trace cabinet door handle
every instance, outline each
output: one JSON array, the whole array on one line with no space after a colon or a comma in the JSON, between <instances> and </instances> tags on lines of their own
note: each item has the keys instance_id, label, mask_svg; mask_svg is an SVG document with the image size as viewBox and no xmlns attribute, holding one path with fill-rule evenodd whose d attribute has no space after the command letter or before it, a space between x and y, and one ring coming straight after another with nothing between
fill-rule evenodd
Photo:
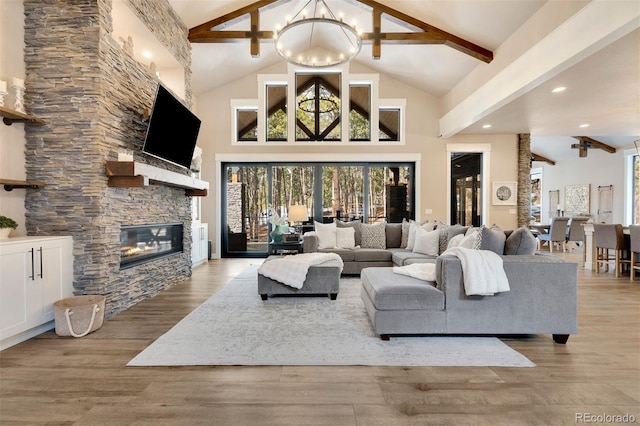
<instances>
[{"instance_id":1,"label":"cabinet door handle","mask_svg":"<svg viewBox=\"0 0 640 426\"><path fill-rule=\"evenodd\" d=\"M40 273L39 277L42 278L43 278L43 251L42 247L39 248L40 262Z\"/></svg>"},{"instance_id":2,"label":"cabinet door handle","mask_svg":"<svg viewBox=\"0 0 640 426\"><path fill-rule=\"evenodd\" d=\"M31 276L28 277L34 281L35 279L35 257L34 248L31 248L30 252L31 254Z\"/></svg>"}]
</instances>

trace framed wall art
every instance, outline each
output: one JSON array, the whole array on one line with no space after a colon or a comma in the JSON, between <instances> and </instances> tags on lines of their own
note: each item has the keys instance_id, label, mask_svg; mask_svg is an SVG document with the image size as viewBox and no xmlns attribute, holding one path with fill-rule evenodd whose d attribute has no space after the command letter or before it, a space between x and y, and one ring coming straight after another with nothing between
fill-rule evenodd
<instances>
[{"instance_id":1,"label":"framed wall art","mask_svg":"<svg viewBox=\"0 0 640 426\"><path fill-rule=\"evenodd\" d=\"M493 205L517 205L517 182L503 182L493 181L492 202Z\"/></svg>"},{"instance_id":2,"label":"framed wall art","mask_svg":"<svg viewBox=\"0 0 640 426\"><path fill-rule=\"evenodd\" d=\"M590 184L583 184L581 185L573 185L565 186L564 191L565 200L564 207L565 215L590 214Z\"/></svg>"}]
</instances>

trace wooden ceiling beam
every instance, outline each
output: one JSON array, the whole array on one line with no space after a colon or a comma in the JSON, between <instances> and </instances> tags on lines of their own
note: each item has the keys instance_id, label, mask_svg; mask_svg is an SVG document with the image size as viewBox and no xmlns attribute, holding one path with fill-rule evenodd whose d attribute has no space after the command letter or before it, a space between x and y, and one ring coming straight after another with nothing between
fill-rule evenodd
<instances>
[{"instance_id":1,"label":"wooden ceiling beam","mask_svg":"<svg viewBox=\"0 0 640 426\"><path fill-rule=\"evenodd\" d=\"M556 162L543 156L532 152L531 155L532 162L533 161L539 161L546 162L552 165L554 165L557 163Z\"/></svg>"},{"instance_id":2,"label":"wooden ceiling beam","mask_svg":"<svg viewBox=\"0 0 640 426\"><path fill-rule=\"evenodd\" d=\"M363 41L373 42L373 58L378 60L381 56L381 43L414 44L443 44L489 64L493 59L493 52L475 44L424 22L397 10L373 0L353 0L372 9L373 32L362 35ZM260 50L258 41L273 38L275 31L261 31L259 15L261 9L271 5L287 3L292 0L260 0L190 29L188 35L188 40L193 43L221 43L246 39L251 39L251 56L259 57ZM382 14L386 14L395 19L421 30L417 32L396 32L382 33ZM225 28L246 15L250 15L251 31L222 31Z\"/></svg>"},{"instance_id":3,"label":"wooden ceiling beam","mask_svg":"<svg viewBox=\"0 0 640 426\"><path fill-rule=\"evenodd\" d=\"M284 0L260 0L219 17L189 29L188 40L193 42L192 37L198 39L201 34L209 32L212 28L221 27L220 29L227 25L231 25L232 21L242 17L247 14L258 11L261 8L263 8L277 2L281 2Z\"/></svg>"},{"instance_id":4,"label":"wooden ceiling beam","mask_svg":"<svg viewBox=\"0 0 640 426\"><path fill-rule=\"evenodd\" d=\"M373 0L355 0L360 3L405 22L426 32L440 37L444 40L444 44L484 62L489 63L493 60L493 53L490 51L469 41L456 36L404 13Z\"/></svg>"},{"instance_id":5,"label":"wooden ceiling beam","mask_svg":"<svg viewBox=\"0 0 640 426\"><path fill-rule=\"evenodd\" d=\"M616 148L599 141L587 136L572 136L580 141L580 145L584 145L588 148L594 148L601 149L607 152L612 153L616 153ZM575 144L571 146L574 148L574 146L579 144Z\"/></svg>"}]
</instances>

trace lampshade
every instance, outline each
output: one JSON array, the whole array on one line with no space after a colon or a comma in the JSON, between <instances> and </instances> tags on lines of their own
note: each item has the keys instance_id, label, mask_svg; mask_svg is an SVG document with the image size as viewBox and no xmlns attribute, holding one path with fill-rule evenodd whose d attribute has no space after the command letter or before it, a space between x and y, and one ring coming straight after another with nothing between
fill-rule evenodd
<instances>
[{"instance_id":1,"label":"lampshade","mask_svg":"<svg viewBox=\"0 0 640 426\"><path fill-rule=\"evenodd\" d=\"M275 31L275 45L277 53L288 62L297 65L308 67L323 67L332 66L348 62L360 52L362 41L360 35L354 26L349 25L336 17L323 0L309 0L284 27Z\"/></svg>"},{"instance_id":2,"label":"lampshade","mask_svg":"<svg viewBox=\"0 0 640 426\"><path fill-rule=\"evenodd\" d=\"M290 222L304 222L308 220L307 207L306 205L293 205L289 206L288 213L288 218Z\"/></svg>"}]
</instances>

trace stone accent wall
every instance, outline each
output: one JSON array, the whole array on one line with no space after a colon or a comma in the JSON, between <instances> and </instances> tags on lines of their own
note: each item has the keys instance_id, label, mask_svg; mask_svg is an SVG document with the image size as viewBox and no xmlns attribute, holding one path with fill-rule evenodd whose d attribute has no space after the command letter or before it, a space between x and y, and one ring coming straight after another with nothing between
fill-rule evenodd
<instances>
[{"instance_id":1,"label":"stone accent wall","mask_svg":"<svg viewBox=\"0 0 640 426\"><path fill-rule=\"evenodd\" d=\"M531 191L531 180L530 176L531 168L531 159L530 134L519 134L518 163L518 186L517 209L517 221L518 227L528 226L530 221Z\"/></svg>"},{"instance_id":2,"label":"stone accent wall","mask_svg":"<svg viewBox=\"0 0 640 426\"><path fill-rule=\"evenodd\" d=\"M157 185L141 188L108 188L105 170L106 160L116 160L119 148L134 152L134 160L184 173L183 169L141 154L146 124L143 119L143 109L151 107L157 83L147 68L130 57L112 37L111 0L49 0L25 0L25 59L27 75L25 101L28 110L46 121L45 127L26 126L26 163L27 179L45 181L45 189L29 191L26 198L26 225L29 235L72 235L74 239L74 285L76 294L102 294L107 296L107 317L121 311L161 291L191 274L191 198L184 195L184 190ZM164 222L183 222L184 252L120 272L120 226ZM147 17L145 22L166 38L174 37L171 50L189 56L190 49L183 24L166 14ZM135 4L154 3L156 8L170 9L167 0L139 1ZM190 65L190 59L180 56L179 62Z\"/></svg>"}]
</instances>

